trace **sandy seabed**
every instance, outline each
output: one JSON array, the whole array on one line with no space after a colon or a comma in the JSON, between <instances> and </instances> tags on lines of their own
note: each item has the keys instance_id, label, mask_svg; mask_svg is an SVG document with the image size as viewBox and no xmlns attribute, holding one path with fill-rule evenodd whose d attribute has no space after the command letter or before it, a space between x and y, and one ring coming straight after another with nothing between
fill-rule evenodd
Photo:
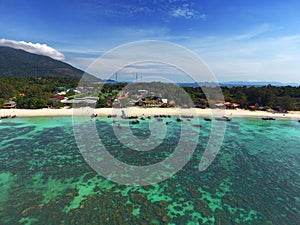
<instances>
[{"instance_id":1,"label":"sandy seabed","mask_svg":"<svg viewBox=\"0 0 300 225\"><path fill-rule=\"evenodd\" d=\"M52 109L48 108L38 109L0 109L0 116L11 116L15 115L18 117L31 117L58 116L71 116L75 115L82 116L89 116L95 113L99 116L106 116L114 114L118 116L122 116L122 111L128 116L139 116L146 115L144 116L163 115L182 116L186 115L201 116L217 117L221 116L238 117L249 117L254 118L271 117L279 119L300 119L300 111L291 111L287 113L275 113L263 111L253 111L240 109L230 110L211 109L187 108L151 108L133 107L123 108L125 109L117 108L98 108L96 109L88 107L83 107L81 108L70 108Z\"/></svg>"}]
</instances>

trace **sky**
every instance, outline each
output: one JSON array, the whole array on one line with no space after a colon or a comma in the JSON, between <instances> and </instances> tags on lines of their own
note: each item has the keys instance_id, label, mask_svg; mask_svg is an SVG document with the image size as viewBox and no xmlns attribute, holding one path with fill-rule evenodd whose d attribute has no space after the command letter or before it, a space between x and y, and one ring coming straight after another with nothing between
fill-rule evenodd
<instances>
[{"instance_id":1,"label":"sky","mask_svg":"<svg viewBox=\"0 0 300 225\"><path fill-rule=\"evenodd\" d=\"M100 57L113 58L117 47L138 41L153 40L175 44L190 51L202 59L202 63L209 67L218 81L259 81L300 82L300 0L267 0L263 1L253 0L249 1L227 0L155 0L151 1L139 0L75 0L71 1L63 0L40 1L36 0L0 0L0 45L24 49L30 52L47 55L55 59L62 60L78 68L89 71ZM125 80L134 77L137 72L143 78L151 75L168 79L176 79L181 82L189 81L182 71L177 70L182 66L177 64L172 66L166 64L164 69L161 63L140 62L139 65L133 63L118 71L119 76ZM107 79L112 74L108 74L109 69L102 67L102 71L90 70L99 76ZM167 48L159 49L155 51L167 55L169 50L180 59L186 57ZM136 54L132 62L140 56L140 52L128 49ZM148 50L144 48L143 57ZM189 67L198 67L197 63ZM131 62L127 58L124 62ZM130 57L134 54L130 54L125 57Z\"/></svg>"}]
</instances>

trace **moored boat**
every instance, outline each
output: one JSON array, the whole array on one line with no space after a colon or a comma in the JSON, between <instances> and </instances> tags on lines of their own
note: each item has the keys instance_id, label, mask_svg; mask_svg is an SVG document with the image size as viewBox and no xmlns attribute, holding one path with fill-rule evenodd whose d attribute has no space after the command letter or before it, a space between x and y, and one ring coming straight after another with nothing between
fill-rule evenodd
<instances>
[{"instance_id":1,"label":"moored boat","mask_svg":"<svg viewBox=\"0 0 300 225\"><path fill-rule=\"evenodd\" d=\"M157 121L162 122L163 120L163 118L159 117L157 117Z\"/></svg>"},{"instance_id":2,"label":"moored boat","mask_svg":"<svg viewBox=\"0 0 300 225\"><path fill-rule=\"evenodd\" d=\"M128 119L138 119L138 116L129 116Z\"/></svg>"},{"instance_id":3,"label":"moored boat","mask_svg":"<svg viewBox=\"0 0 300 225\"><path fill-rule=\"evenodd\" d=\"M271 117L263 117L262 120L275 120L275 118Z\"/></svg>"},{"instance_id":4,"label":"moored boat","mask_svg":"<svg viewBox=\"0 0 300 225\"><path fill-rule=\"evenodd\" d=\"M97 117L98 115L95 113L94 113L89 117L92 119Z\"/></svg>"},{"instance_id":5,"label":"moored boat","mask_svg":"<svg viewBox=\"0 0 300 225\"><path fill-rule=\"evenodd\" d=\"M9 115L4 115L0 117L0 119L7 119L12 117Z\"/></svg>"},{"instance_id":6,"label":"moored boat","mask_svg":"<svg viewBox=\"0 0 300 225\"><path fill-rule=\"evenodd\" d=\"M139 124L139 120L136 119L136 120L131 121L131 124Z\"/></svg>"},{"instance_id":7,"label":"moored boat","mask_svg":"<svg viewBox=\"0 0 300 225\"><path fill-rule=\"evenodd\" d=\"M231 118L230 118L226 116L221 116L223 117L216 117L215 120L222 121L231 121Z\"/></svg>"},{"instance_id":8,"label":"moored boat","mask_svg":"<svg viewBox=\"0 0 300 225\"><path fill-rule=\"evenodd\" d=\"M6 115L0 116L0 120L4 119L15 118L17 117L15 114L13 115Z\"/></svg>"},{"instance_id":9,"label":"moored boat","mask_svg":"<svg viewBox=\"0 0 300 225\"><path fill-rule=\"evenodd\" d=\"M192 115L183 115L180 117L185 118L194 118L194 116Z\"/></svg>"},{"instance_id":10,"label":"moored boat","mask_svg":"<svg viewBox=\"0 0 300 225\"><path fill-rule=\"evenodd\" d=\"M199 124L192 124L192 126L197 127L203 127Z\"/></svg>"},{"instance_id":11,"label":"moored boat","mask_svg":"<svg viewBox=\"0 0 300 225\"><path fill-rule=\"evenodd\" d=\"M177 117L176 121L179 122L183 122L183 120L181 118Z\"/></svg>"}]
</instances>

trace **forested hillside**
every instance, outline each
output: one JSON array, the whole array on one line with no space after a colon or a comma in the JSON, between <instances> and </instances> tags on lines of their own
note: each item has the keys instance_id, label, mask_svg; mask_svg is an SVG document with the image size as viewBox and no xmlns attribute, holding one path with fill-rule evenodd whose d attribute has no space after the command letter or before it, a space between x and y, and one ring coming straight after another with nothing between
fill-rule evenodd
<instances>
[{"instance_id":1,"label":"forested hillside","mask_svg":"<svg viewBox=\"0 0 300 225\"><path fill-rule=\"evenodd\" d=\"M78 69L68 64L61 61L55 60L49 57L31 53L18 49L7 47L0 46L0 76L11 77L38 77L53 76L62 77L75 78L80 79L84 73L84 71Z\"/></svg>"}]
</instances>

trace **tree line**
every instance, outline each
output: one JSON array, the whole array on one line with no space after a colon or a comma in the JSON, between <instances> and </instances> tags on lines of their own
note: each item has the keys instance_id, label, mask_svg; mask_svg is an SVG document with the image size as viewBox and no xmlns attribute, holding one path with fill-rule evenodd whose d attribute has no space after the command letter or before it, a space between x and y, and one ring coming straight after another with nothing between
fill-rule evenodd
<instances>
[{"instance_id":1,"label":"tree line","mask_svg":"<svg viewBox=\"0 0 300 225\"><path fill-rule=\"evenodd\" d=\"M260 108L278 110L300 110L300 86L296 87L292 86L274 86L270 85L255 87L257 86L240 86L230 87L222 86L221 89L222 93L219 93L219 88L207 86L203 87L180 87L174 84L167 84L159 82L153 82L151 83L143 83L129 84L125 83L113 84L108 84L104 85L99 95L100 102L99 102L98 107L111 107L114 99L120 97L125 92L129 92L132 94L127 98L131 98L135 95L139 95L138 90L142 90L144 89L148 91L149 95L154 94L162 98L167 98L171 102L175 102L175 106L181 106L206 108L211 106L207 100L205 93L213 93L224 96L224 101L238 104L240 108L249 109L249 106L255 106L256 109ZM219 99L219 96L210 96L210 99Z\"/></svg>"},{"instance_id":2,"label":"tree line","mask_svg":"<svg viewBox=\"0 0 300 225\"><path fill-rule=\"evenodd\" d=\"M129 100L141 98L148 99L147 96L142 96L140 90L146 90L148 96L156 96L160 98L166 98L170 102L174 102L174 106L201 107L210 107L203 89L208 90L213 93L218 91L216 87L180 87L175 84L169 84L158 82L150 83L128 83L104 84L99 93L99 99L96 105L98 107L111 107L116 98L125 104L129 102ZM26 78L4 77L0 77L0 108L6 102L10 100L16 101L19 108L41 108L47 106L62 106L63 104L50 101L50 98L54 97L61 89L59 87L76 88L80 80L74 78L52 77ZM276 86L268 85L259 87L251 86L221 87L225 102L230 102L239 104L241 108L247 109L251 106L269 108L277 110L300 110L300 87L288 86ZM215 96L210 96L211 100Z\"/></svg>"},{"instance_id":3,"label":"tree line","mask_svg":"<svg viewBox=\"0 0 300 225\"><path fill-rule=\"evenodd\" d=\"M60 91L59 87L63 86L71 88L75 88L80 80L72 78L56 77L22 78L16 77L0 77L0 107L3 107L4 103L10 100L16 101L18 108L36 109L51 106L55 106L56 103L50 101L50 98L54 97L58 91Z\"/></svg>"}]
</instances>

